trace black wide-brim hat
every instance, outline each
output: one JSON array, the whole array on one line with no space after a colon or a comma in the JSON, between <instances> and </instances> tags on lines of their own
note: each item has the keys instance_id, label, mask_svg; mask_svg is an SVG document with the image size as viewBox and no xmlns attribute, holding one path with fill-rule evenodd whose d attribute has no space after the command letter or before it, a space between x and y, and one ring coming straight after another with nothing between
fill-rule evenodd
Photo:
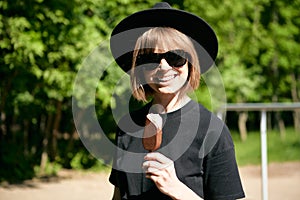
<instances>
[{"instance_id":1,"label":"black wide-brim hat","mask_svg":"<svg viewBox=\"0 0 300 200\"><path fill-rule=\"evenodd\" d=\"M113 30L111 35L110 44L111 52L117 63L125 72L129 72L132 66L132 59L136 41L137 41L138 37L151 28L156 27L171 27L183 33L191 38L199 58L201 73L205 73L214 64L218 51L218 41L215 33L208 23L201 18L191 13L177 9L173 9L166 1L161 3L158 3L152 8L134 13L121 21Z\"/></svg>"}]
</instances>

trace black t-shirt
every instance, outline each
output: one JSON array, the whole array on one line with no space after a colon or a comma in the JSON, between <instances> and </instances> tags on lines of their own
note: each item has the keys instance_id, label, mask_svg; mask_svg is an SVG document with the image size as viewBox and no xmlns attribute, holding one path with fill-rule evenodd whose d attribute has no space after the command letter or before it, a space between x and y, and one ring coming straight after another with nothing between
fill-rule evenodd
<instances>
[{"instance_id":1,"label":"black t-shirt","mask_svg":"<svg viewBox=\"0 0 300 200\"><path fill-rule=\"evenodd\" d=\"M157 151L174 161L177 177L186 185L201 197L205 199L232 200L244 197L244 194L240 179L235 157L234 147L230 133L225 124L209 111L201 105L193 101L191 101L180 109L173 112L161 115L164 120L162 145ZM144 161L144 157L148 152L143 148L142 143L143 128L145 120L150 108L150 103L139 110L131 113L120 120L118 127L116 138L117 148L112 170L109 181L120 189L122 199L146 199L169 200L171 198L161 193L152 181L146 178L141 166Z\"/></svg>"}]
</instances>

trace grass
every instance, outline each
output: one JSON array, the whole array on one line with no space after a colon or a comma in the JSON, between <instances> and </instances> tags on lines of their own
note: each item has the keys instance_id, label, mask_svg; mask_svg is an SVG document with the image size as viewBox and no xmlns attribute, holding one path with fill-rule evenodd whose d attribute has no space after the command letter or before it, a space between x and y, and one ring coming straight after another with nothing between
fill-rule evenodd
<instances>
[{"instance_id":1,"label":"grass","mask_svg":"<svg viewBox=\"0 0 300 200\"><path fill-rule=\"evenodd\" d=\"M280 136L279 132L275 131L267 131L267 144L268 162L281 162L296 161L300 161L300 134L295 132L291 127L286 130L286 136L282 139ZM232 136L235 144L236 156L238 165L242 166L245 165L257 165L261 163L261 157L260 136L260 132L258 131L256 132L249 132L248 137L246 141L242 142L238 133L236 132L232 132Z\"/></svg>"}]
</instances>

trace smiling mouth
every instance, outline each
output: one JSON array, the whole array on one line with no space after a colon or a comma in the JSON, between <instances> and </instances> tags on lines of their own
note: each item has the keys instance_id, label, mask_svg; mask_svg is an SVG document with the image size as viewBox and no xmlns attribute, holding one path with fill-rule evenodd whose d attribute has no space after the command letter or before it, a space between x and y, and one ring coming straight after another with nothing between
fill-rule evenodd
<instances>
[{"instance_id":1,"label":"smiling mouth","mask_svg":"<svg viewBox=\"0 0 300 200\"><path fill-rule=\"evenodd\" d=\"M173 79L178 75L174 74L172 75L162 77L158 77L157 76L156 81L162 83L167 82Z\"/></svg>"}]
</instances>

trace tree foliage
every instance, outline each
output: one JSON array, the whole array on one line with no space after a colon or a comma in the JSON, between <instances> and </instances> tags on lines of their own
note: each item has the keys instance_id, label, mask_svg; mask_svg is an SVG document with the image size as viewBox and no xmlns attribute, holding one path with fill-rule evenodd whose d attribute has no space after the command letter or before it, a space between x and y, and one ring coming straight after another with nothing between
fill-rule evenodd
<instances>
[{"instance_id":1,"label":"tree foliage","mask_svg":"<svg viewBox=\"0 0 300 200\"><path fill-rule=\"evenodd\" d=\"M33 166L40 165L45 154L49 162L58 162L64 167L72 167L70 163L75 156L78 148L84 148L76 135L72 115L72 97L79 99L84 99L85 89L90 85L97 88L95 98L98 118L104 122L109 133L113 132L115 123L111 117L112 101L112 90L119 94L123 93L126 87L115 88L116 83L124 73L117 68L115 63L110 63L111 59L110 55L101 51L93 55L100 48L108 48L108 45L99 46L103 41L107 41L114 26L123 18L137 11L151 7L157 0L69 0L1 0L0 5L0 100L0 140L1 167L0 178L5 179L6 174L16 174L23 179L34 175ZM220 50L216 64L222 75L228 102L270 102L275 101L284 102L299 101L300 97L300 0L289 1L285 0L256 0L252 1L230 0L219 1L215 0L196 1L192 0L168 0L172 6L192 12L200 16L209 22L217 33L220 44ZM99 79L84 79L82 83L85 87L73 94L73 88L76 77L87 57L96 59L88 65L97 65L98 59L111 65ZM200 98L205 97L203 102L209 102L208 91L203 87L195 94ZM93 106L94 100L86 99L78 103L78 107L88 107Z\"/></svg>"}]
</instances>

